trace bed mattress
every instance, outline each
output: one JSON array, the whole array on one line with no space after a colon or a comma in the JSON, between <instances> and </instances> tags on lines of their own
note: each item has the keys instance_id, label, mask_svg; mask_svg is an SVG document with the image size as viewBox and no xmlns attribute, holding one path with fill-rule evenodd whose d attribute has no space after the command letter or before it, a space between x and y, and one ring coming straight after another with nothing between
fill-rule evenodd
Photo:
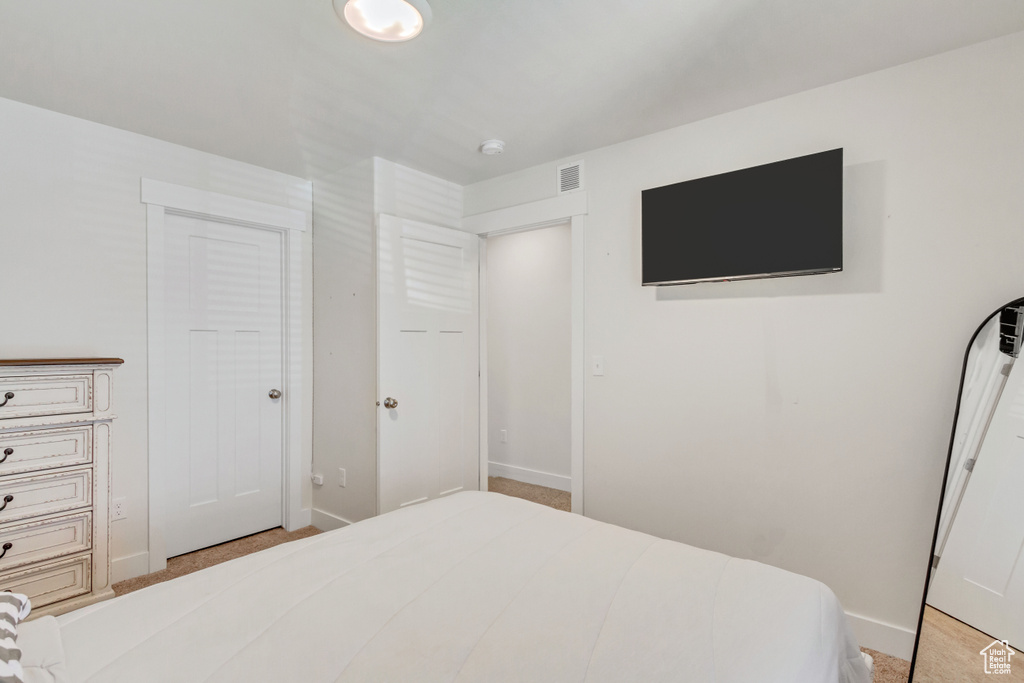
<instances>
[{"instance_id":1,"label":"bed mattress","mask_svg":"<svg viewBox=\"0 0 1024 683\"><path fill-rule=\"evenodd\" d=\"M393 512L341 529L277 547L58 617L70 681L304 681L633 681L861 683L871 680L835 595L821 582L752 561L736 559L497 494L466 492Z\"/></svg>"}]
</instances>

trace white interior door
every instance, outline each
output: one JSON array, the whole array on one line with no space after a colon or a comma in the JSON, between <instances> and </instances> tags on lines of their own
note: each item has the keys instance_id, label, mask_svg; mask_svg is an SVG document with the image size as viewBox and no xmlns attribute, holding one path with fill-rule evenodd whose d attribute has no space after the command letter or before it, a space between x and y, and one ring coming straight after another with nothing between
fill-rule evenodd
<instances>
[{"instance_id":1,"label":"white interior door","mask_svg":"<svg viewBox=\"0 0 1024 683\"><path fill-rule=\"evenodd\" d=\"M965 370L955 434L938 528L935 555L941 556L970 474L967 464L978 456L986 432L1004 387L1006 378L1006 369L1013 360L1000 351L1000 316L993 316L982 328L970 350Z\"/></svg>"},{"instance_id":2,"label":"white interior door","mask_svg":"<svg viewBox=\"0 0 1024 683\"><path fill-rule=\"evenodd\" d=\"M945 549L934 573L927 601L932 606L997 639L1004 639L1017 648L1024 647L1024 494L1024 396L1024 363L1017 361L1012 367L951 527Z\"/></svg>"},{"instance_id":3,"label":"white interior door","mask_svg":"<svg viewBox=\"0 0 1024 683\"><path fill-rule=\"evenodd\" d=\"M278 526L282 523L282 403L286 397L271 398L270 392L282 386L282 240L278 232L168 214L165 225L165 336L167 448L166 515L165 540L169 557Z\"/></svg>"},{"instance_id":4,"label":"white interior door","mask_svg":"<svg viewBox=\"0 0 1024 683\"><path fill-rule=\"evenodd\" d=\"M471 234L381 214L378 235L378 330L379 360L378 457L379 505L380 513L466 489L479 489L479 335L478 282L479 238Z\"/></svg>"}]
</instances>

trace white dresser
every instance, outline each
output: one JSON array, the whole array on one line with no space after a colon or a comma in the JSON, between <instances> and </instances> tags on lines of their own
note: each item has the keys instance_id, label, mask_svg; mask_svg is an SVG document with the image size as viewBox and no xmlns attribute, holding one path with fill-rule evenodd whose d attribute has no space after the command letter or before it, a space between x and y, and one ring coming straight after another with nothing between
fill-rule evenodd
<instances>
[{"instance_id":1,"label":"white dresser","mask_svg":"<svg viewBox=\"0 0 1024 683\"><path fill-rule=\"evenodd\" d=\"M27 594L33 602L32 616L62 613L111 596L109 564L109 466L111 442L113 373L121 359L52 359L48 360L0 360L0 589Z\"/></svg>"}]
</instances>

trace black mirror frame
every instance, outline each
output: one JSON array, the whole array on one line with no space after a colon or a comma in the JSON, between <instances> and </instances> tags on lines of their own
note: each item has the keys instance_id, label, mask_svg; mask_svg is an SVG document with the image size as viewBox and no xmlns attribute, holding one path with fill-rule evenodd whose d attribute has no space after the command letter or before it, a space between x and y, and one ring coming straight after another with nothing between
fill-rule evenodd
<instances>
[{"instance_id":1,"label":"black mirror frame","mask_svg":"<svg viewBox=\"0 0 1024 683\"><path fill-rule=\"evenodd\" d=\"M913 679L919 647L928 591L932 572L932 565L937 542L938 528L941 517L943 502L945 494L959 414L967 366L971 351L978 336L991 319L1001 313L1005 308L1017 306L1024 306L1024 297L1011 301L998 308L983 320L969 340L964 356L951 433L947 456L938 503L932 541L928 558L925 582L923 592L915 641L908 678L908 683L913 683Z\"/></svg>"}]
</instances>

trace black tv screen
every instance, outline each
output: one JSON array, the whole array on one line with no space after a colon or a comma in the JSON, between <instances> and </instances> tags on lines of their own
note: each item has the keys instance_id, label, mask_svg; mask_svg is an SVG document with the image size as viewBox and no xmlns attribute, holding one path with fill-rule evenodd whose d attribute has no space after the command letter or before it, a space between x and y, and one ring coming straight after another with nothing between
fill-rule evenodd
<instances>
[{"instance_id":1,"label":"black tv screen","mask_svg":"<svg viewBox=\"0 0 1024 683\"><path fill-rule=\"evenodd\" d=\"M642 191L642 277L644 285L665 285L836 272L842 270L842 196L843 152L842 148Z\"/></svg>"}]
</instances>

